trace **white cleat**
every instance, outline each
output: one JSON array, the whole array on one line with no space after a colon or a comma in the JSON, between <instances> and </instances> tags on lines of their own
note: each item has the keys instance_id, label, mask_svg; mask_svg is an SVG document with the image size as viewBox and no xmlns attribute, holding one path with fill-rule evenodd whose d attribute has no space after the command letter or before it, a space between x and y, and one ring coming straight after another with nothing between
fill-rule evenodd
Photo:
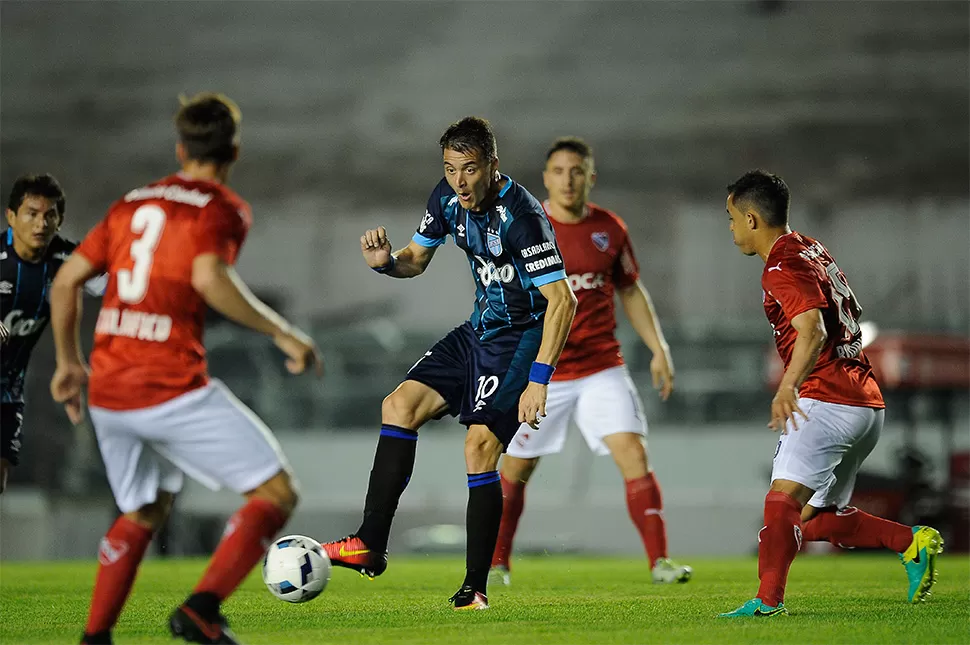
<instances>
[{"instance_id":1,"label":"white cleat","mask_svg":"<svg viewBox=\"0 0 970 645\"><path fill-rule=\"evenodd\" d=\"M667 558L662 558L657 560L652 570L652 577L655 584L685 583L690 580L693 572L692 567L685 565L681 565Z\"/></svg>"},{"instance_id":2,"label":"white cleat","mask_svg":"<svg viewBox=\"0 0 970 645\"><path fill-rule=\"evenodd\" d=\"M489 584L498 584L506 586L510 586L510 571L508 567L501 565L497 565L490 568L488 579Z\"/></svg>"}]
</instances>

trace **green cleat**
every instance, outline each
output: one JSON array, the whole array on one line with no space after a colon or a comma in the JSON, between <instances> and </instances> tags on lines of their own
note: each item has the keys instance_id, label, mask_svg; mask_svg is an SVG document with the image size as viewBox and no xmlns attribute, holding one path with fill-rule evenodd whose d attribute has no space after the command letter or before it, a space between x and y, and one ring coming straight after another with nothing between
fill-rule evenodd
<instances>
[{"instance_id":1,"label":"green cleat","mask_svg":"<svg viewBox=\"0 0 970 645\"><path fill-rule=\"evenodd\" d=\"M943 552L943 540L939 532L930 526L912 526L913 541L906 551L898 555L906 571L909 583L908 596L909 602L915 604L925 601L937 579L936 556Z\"/></svg>"},{"instance_id":2,"label":"green cleat","mask_svg":"<svg viewBox=\"0 0 970 645\"><path fill-rule=\"evenodd\" d=\"M772 607L765 605L758 597L748 601L735 610L730 612L719 614L717 618L752 618L769 617L788 613L782 602L776 607Z\"/></svg>"}]
</instances>

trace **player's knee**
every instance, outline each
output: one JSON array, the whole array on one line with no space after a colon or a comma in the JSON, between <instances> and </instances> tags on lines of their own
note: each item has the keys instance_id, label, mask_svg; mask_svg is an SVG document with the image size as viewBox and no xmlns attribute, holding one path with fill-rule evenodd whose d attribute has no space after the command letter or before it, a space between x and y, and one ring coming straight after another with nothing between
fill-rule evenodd
<instances>
[{"instance_id":1,"label":"player's knee","mask_svg":"<svg viewBox=\"0 0 970 645\"><path fill-rule=\"evenodd\" d=\"M385 398L382 403L382 422L409 429L415 429L419 424L416 406L400 389L394 391Z\"/></svg>"},{"instance_id":2,"label":"player's knee","mask_svg":"<svg viewBox=\"0 0 970 645\"><path fill-rule=\"evenodd\" d=\"M149 529L153 532L157 532L166 522L170 514L174 501L174 494L164 491L159 491L157 498L154 502L145 505L133 512L125 514L126 518Z\"/></svg>"},{"instance_id":3,"label":"player's knee","mask_svg":"<svg viewBox=\"0 0 970 645\"><path fill-rule=\"evenodd\" d=\"M473 427L466 433L465 449L466 464L470 472L480 472L495 469L502 451L502 445L498 438L484 427Z\"/></svg>"},{"instance_id":4,"label":"player's knee","mask_svg":"<svg viewBox=\"0 0 970 645\"><path fill-rule=\"evenodd\" d=\"M276 506L287 516L291 515L299 501L298 483L285 469L281 471L249 493L247 497L256 497L267 500Z\"/></svg>"},{"instance_id":5,"label":"player's knee","mask_svg":"<svg viewBox=\"0 0 970 645\"><path fill-rule=\"evenodd\" d=\"M539 457L531 458L518 458L507 455L502 459L501 468L502 476L508 481L525 483L529 481L539 461Z\"/></svg>"}]
</instances>

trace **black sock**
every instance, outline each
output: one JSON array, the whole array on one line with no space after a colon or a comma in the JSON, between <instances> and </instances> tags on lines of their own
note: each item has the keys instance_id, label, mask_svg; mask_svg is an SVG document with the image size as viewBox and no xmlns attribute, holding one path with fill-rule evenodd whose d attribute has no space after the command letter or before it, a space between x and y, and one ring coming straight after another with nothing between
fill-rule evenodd
<instances>
[{"instance_id":1,"label":"black sock","mask_svg":"<svg viewBox=\"0 0 970 645\"><path fill-rule=\"evenodd\" d=\"M418 435L416 431L383 423L370 477L364 512L363 521L356 534L372 551L382 552L386 551L391 525L401 495L409 482L413 470Z\"/></svg>"},{"instance_id":2,"label":"black sock","mask_svg":"<svg viewBox=\"0 0 970 645\"><path fill-rule=\"evenodd\" d=\"M197 592L190 595L184 604L204 619L214 623L218 620L220 607L221 602L216 594L209 592Z\"/></svg>"},{"instance_id":3,"label":"black sock","mask_svg":"<svg viewBox=\"0 0 970 645\"><path fill-rule=\"evenodd\" d=\"M503 500L499 474L496 470L484 473L468 474L469 494L466 515L466 572L465 585L471 585L475 591L486 592L488 574L501 522Z\"/></svg>"}]
</instances>

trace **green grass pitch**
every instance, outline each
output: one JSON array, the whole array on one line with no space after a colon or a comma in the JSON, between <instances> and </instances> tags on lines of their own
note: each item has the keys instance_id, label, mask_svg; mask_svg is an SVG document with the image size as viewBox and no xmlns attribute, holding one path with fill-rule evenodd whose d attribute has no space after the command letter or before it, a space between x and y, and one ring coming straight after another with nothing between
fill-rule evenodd
<instances>
[{"instance_id":1,"label":"green grass pitch","mask_svg":"<svg viewBox=\"0 0 970 645\"><path fill-rule=\"evenodd\" d=\"M514 564L512 586L490 588L490 610L483 612L454 612L446 601L462 581L463 559L451 557L392 557L388 573L370 582L348 570L336 569L323 596L303 605L291 605L272 598L255 572L224 608L235 631L246 644L392 643L506 644L563 643L917 643L921 645L970 642L970 559L965 556L940 556L940 580L928 602L914 607L905 601L905 574L894 555L801 556L792 567L786 601L791 615L752 621L715 620L714 614L732 609L753 596L757 587L755 558L687 559L696 569L691 583L674 586L652 585L644 560L558 556L519 558ZM0 563L0 643L77 643L85 620L94 570L94 562ZM171 643L166 624L167 615L193 585L205 563L201 560L152 560L145 564L115 633L116 643Z\"/></svg>"}]
</instances>

